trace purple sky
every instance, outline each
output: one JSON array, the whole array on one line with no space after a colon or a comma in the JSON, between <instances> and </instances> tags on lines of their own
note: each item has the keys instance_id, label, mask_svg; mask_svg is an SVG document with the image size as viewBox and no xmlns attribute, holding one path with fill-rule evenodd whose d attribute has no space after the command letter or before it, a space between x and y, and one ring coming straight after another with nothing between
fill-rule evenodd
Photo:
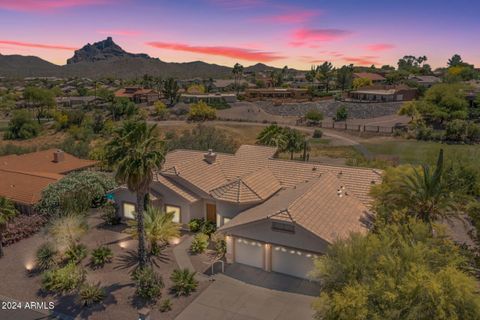
<instances>
[{"instance_id":1,"label":"purple sky","mask_svg":"<svg viewBox=\"0 0 480 320\"><path fill-rule=\"evenodd\" d=\"M430 64L434 67L444 66L448 58L457 52L469 63L480 64L480 20L478 16L480 2L463 0L451 1L428 0L416 1L371 0L367 1L347 0L300 0L296 1L254 0L183 0L179 1L115 0L0 0L0 54L35 55L57 64L63 64L72 55L75 48L112 36L115 42L130 52L143 52L168 62L181 62L198 60L230 66L237 62L248 65L260 62L280 67L285 66L306 69L327 60L338 66L345 64L368 65L396 64L397 60L404 55L426 55Z\"/></svg>"}]
</instances>

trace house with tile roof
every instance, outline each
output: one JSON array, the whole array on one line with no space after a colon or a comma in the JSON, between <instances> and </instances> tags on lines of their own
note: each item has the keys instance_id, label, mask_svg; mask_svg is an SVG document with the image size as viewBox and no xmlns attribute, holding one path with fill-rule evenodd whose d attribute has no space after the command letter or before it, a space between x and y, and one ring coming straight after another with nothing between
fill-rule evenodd
<instances>
[{"instance_id":1,"label":"house with tile roof","mask_svg":"<svg viewBox=\"0 0 480 320\"><path fill-rule=\"evenodd\" d=\"M9 155L0 157L0 197L4 197L14 202L21 212L26 213L31 213L35 204L41 199L41 193L49 184L57 182L67 174L71 172L87 169L93 167L96 163L96 161L80 159L74 156L57 149L49 149L42 151L34 152L21 155Z\"/></svg>"},{"instance_id":2,"label":"house with tile roof","mask_svg":"<svg viewBox=\"0 0 480 320\"><path fill-rule=\"evenodd\" d=\"M175 213L174 220L184 225L194 218L203 218L216 224L219 231L226 235L227 245L227 260L306 279L308 272L313 266L313 258L324 253L331 242L348 236L351 232L366 233L369 227L370 186L381 182L381 171L364 168L333 166L315 163L282 160L275 158L277 148L261 146L243 145L233 154L216 153L212 151L175 150L167 154L163 168L155 174L150 193L153 204ZM120 216L131 219L135 210L135 196L124 187L113 192Z\"/></svg>"}]
</instances>

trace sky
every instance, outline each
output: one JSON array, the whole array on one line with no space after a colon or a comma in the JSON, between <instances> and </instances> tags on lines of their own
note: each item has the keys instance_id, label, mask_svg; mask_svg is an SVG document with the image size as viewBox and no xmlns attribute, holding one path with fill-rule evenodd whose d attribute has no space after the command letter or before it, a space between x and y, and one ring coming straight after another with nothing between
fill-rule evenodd
<instances>
[{"instance_id":1,"label":"sky","mask_svg":"<svg viewBox=\"0 0 480 320\"><path fill-rule=\"evenodd\" d=\"M0 54L34 55L61 66L72 56L74 51L86 44L102 40L109 36L126 51L134 53L146 53L167 62L202 61L230 66L238 62L245 66L252 65L259 62L278 67L286 66L305 70L329 60L336 66L347 64L381 66L385 64L396 65L398 59L406 55L427 55L428 63L434 67L444 67L448 58L457 53L468 63L480 65L480 20L478 16L480 1L476 0L402 0L295 0L51 0L0 0Z\"/></svg>"}]
</instances>

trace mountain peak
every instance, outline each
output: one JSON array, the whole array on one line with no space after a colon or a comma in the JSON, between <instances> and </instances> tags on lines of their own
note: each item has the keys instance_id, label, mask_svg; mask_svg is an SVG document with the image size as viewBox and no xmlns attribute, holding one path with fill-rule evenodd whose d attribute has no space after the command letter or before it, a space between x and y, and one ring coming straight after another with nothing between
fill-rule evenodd
<instances>
[{"instance_id":1,"label":"mountain peak","mask_svg":"<svg viewBox=\"0 0 480 320\"><path fill-rule=\"evenodd\" d=\"M113 41L112 37L107 37L106 39L92 44L88 43L80 49L76 50L73 57L67 60L67 64L72 64L80 62L93 62L103 60L107 60L113 58L132 57L147 58L151 58L146 54L137 54L129 53L124 50L118 45Z\"/></svg>"}]
</instances>

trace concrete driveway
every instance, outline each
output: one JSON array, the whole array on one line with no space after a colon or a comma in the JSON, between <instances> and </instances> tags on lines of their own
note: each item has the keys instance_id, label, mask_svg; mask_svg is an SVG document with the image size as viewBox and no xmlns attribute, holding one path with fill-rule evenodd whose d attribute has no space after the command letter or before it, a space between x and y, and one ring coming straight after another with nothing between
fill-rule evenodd
<instances>
[{"instance_id":1,"label":"concrete driveway","mask_svg":"<svg viewBox=\"0 0 480 320\"><path fill-rule=\"evenodd\" d=\"M293 320L312 319L313 313L311 308L311 304L315 297L291 292L274 290L264 287L252 285L230 277L226 275L221 274L216 276L216 280L175 319L178 320L189 320L193 319L200 320Z\"/></svg>"}]
</instances>

